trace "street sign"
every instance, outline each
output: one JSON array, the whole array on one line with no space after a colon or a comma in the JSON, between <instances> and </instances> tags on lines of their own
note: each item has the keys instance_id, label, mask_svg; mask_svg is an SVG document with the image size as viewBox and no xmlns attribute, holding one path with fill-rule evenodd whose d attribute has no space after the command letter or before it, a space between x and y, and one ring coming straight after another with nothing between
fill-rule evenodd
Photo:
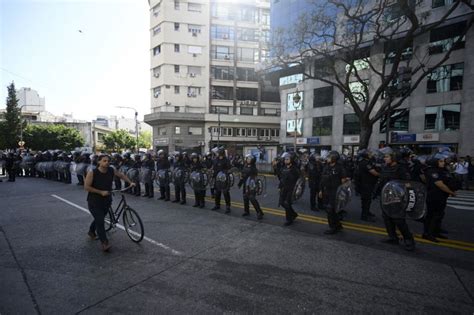
<instances>
[{"instance_id":1,"label":"street sign","mask_svg":"<svg viewBox=\"0 0 474 315\"><path fill-rule=\"evenodd\" d=\"M19 141L18 144L21 148L22 147L25 145L25 141Z\"/></svg>"},{"instance_id":2,"label":"street sign","mask_svg":"<svg viewBox=\"0 0 474 315\"><path fill-rule=\"evenodd\" d=\"M320 138L318 137L309 137L311 138L307 138L307 144L312 145L319 145L320 143Z\"/></svg>"}]
</instances>

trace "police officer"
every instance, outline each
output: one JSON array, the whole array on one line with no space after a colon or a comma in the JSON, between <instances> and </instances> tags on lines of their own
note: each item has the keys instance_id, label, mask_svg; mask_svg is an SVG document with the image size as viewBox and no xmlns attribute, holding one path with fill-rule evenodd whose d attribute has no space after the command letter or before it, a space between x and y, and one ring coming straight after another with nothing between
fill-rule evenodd
<instances>
[{"instance_id":1,"label":"police officer","mask_svg":"<svg viewBox=\"0 0 474 315\"><path fill-rule=\"evenodd\" d=\"M120 171L125 174L126 174L128 170L129 169L133 167L134 161L132 161L130 153L129 154L128 152L123 154L123 158L122 165L123 170ZM127 189L129 186L128 182L124 182L124 188ZM132 194L134 193L131 188L130 190L126 190L126 192Z\"/></svg>"},{"instance_id":2,"label":"police officer","mask_svg":"<svg viewBox=\"0 0 474 315\"><path fill-rule=\"evenodd\" d=\"M318 211L319 209L316 202L317 198L320 200L318 195L319 195L320 184L322 169L322 165L320 161L316 159L316 154L314 153L309 156L308 162L305 166L305 172L308 177L308 183L310 190L310 206L312 211Z\"/></svg>"},{"instance_id":3,"label":"police officer","mask_svg":"<svg viewBox=\"0 0 474 315\"><path fill-rule=\"evenodd\" d=\"M122 161L122 156L118 153L113 153L112 155L111 162L110 162L112 167L116 170L120 170L121 165ZM122 188L122 184L121 180L118 176L114 176L114 186L115 190L121 190Z\"/></svg>"},{"instance_id":4,"label":"police officer","mask_svg":"<svg viewBox=\"0 0 474 315\"><path fill-rule=\"evenodd\" d=\"M281 171L280 176L280 182L278 187L280 191L279 204L285 209L286 219L285 226L291 225L298 215L295 211L292 206L293 200L293 190L295 186L300 175L300 171L296 164L296 154L293 152L286 152L282 154L282 159L284 162L284 166Z\"/></svg>"},{"instance_id":5,"label":"police officer","mask_svg":"<svg viewBox=\"0 0 474 315\"><path fill-rule=\"evenodd\" d=\"M195 207L204 208L205 206L205 192L206 192L205 188L203 189L194 189L195 201L194 205L192 206ZM191 172L198 172L202 173L203 171L203 166L201 162L200 156L196 153L192 153L191 156Z\"/></svg>"},{"instance_id":6,"label":"police officer","mask_svg":"<svg viewBox=\"0 0 474 315\"><path fill-rule=\"evenodd\" d=\"M427 189L427 198L426 202L427 208L427 213L424 222L424 232L422 236L423 238L433 242L438 242L437 238L448 238L441 234L440 235L442 217L443 219L448 197L456 197L456 192L449 187L449 182L450 175L446 168L445 157L439 153L433 156L430 160L431 167L426 171Z\"/></svg>"},{"instance_id":7,"label":"police officer","mask_svg":"<svg viewBox=\"0 0 474 315\"><path fill-rule=\"evenodd\" d=\"M186 204L186 192L185 187L184 172L187 170L186 163L183 156L180 152L176 152L174 156L174 169L173 171L175 175L174 185L175 189L175 200L173 200L173 203L178 203L178 202L183 205ZM176 178L176 174L178 170L181 171L181 176L180 178Z\"/></svg>"},{"instance_id":8,"label":"police officer","mask_svg":"<svg viewBox=\"0 0 474 315\"><path fill-rule=\"evenodd\" d=\"M373 192L378 179L379 173L376 169L375 164L370 155L370 152L366 149L362 149L358 151L358 162L355 173L356 174L355 179L357 191L358 191L361 197L361 220L371 222L375 222L375 215L370 212L371 201Z\"/></svg>"},{"instance_id":9,"label":"police officer","mask_svg":"<svg viewBox=\"0 0 474 315\"><path fill-rule=\"evenodd\" d=\"M137 176L131 180L136 184L134 185L132 193L136 196L141 196L141 187L139 179L139 176ZM135 154L132 168L137 170L137 175L142 165L141 157L139 154Z\"/></svg>"},{"instance_id":10,"label":"police officer","mask_svg":"<svg viewBox=\"0 0 474 315\"><path fill-rule=\"evenodd\" d=\"M160 179L160 196L159 200L169 201L170 199L170 192L169 177L170 163L167 154L163 151L165 150L159 150L158 153L158 158L156 167L158 174L165 170L165 177L164 179Z\"/></svg>"},{"instance_id":11,"label":"police officer","mask_svg":"<svg viewBox=\"0 0 474 315\"><path fill-rule=\"evenodd\" d=\"M16 159L13 152L9 152L6 157L6 160L5 167L8 174L8 181L10 182L14 182L16 178L15 159L16 161Z\"/></svg>"},{"instance_id":12,"label":"police officer","mask_svg":"<svg viewBox=\"0 0 474 315\"><path fill-rule=\"evenodd\" d=\"M154 196L153 178L152 177L150 173L150 176L144 179L145 181L144 185L145 187L145 193L143 197L153 198ZM150 153L147 153L143 162L142 163L142 168L146 168L152 174L155 170L155 163Z\"/></svg>"},{"instance_id":13,"label":"police officer","mask_svg":"<svg viewBox=\"0 0 474 315\"><path fill-rule=\"evenodd\" d=\"M205 158L204 163L204 167L210 172L212 171L213 165L213 156L212 152L207 152ZM210 185L210 192L212 197L216 196L215 195L215 192L214 185Z\"/></svg>"},{"instance_id":14,"label":"police officer","mask_svg":"<svg viewBox=\"0 0 474 315\"><path fill-rule=\"evenodd\" d=\"M220 190L216 184L215 180L219 172L224 172L228 176L227 174L231 166L230 162L226 156L224 148L220 147L217 151L217 158L213 162L213 173L215 193L215 205L212 209L213 211L220 209L221 192L224 196L226 205L226 209L225 213L227 214L231 212L231 203L230 194L228 189L224 190Z\"/></svg>"},{"instance_id":15,"label":"police officer","mask_svg":"<svg viewBox=\"0 0 474 315\"><path fill-rule=\"evenodd\" d=\"M375 196L379 195L384 185L391 180L410 180L410 176L409 171L404 164L399 164L398 162L401 158L400 154L388 147L381 150L384 155L384 160L385 164L382 168L375 190ZM384 211L382 214L389 239L384 240L385 243L396 245L400 243L396 231L397 227L403 236L405 247L407 250L411 251L415 249L415 242L412 234L410 231L405 218L405 214L401 213L395 218L389 217ZM405 211L402 208L401 211Z\"/></svg>"},{"instance_id":16,"label":"police officer","mask_svg":"<svg viewBox=\"0 0 474 315\"><path fill-rule=\"evenodd\" d=\"M339 153L336 151L330 151L327 156L326 160L327 162L323 169L321 177L321 186L319 194L323 201L323 204L327 214L329 230L325 231L325 234L335 234L342 230L342 224L340 223L340 219L336 211L336 200L337 196L336 193L339 186L345 182L347 178L344 167L338 162L340 157Z\"/></svg>"},{"instance_id":17,"label":"police officer","mask_svg":"<svg viewBox=\"0 0 474 315\"><path fill-rule=\"evenodd\" d=\"M239 189L243 186L244 214L243 212L242 216L249 216L249 203L251 202L253 206L257 213L257 219L260 220L262 219L264 215L258 202L256 198L256 190L251 188L247 186L247 181L252 180L256 182L258 174L258 171L256 165L256 159L254 155L248 154L245 158L245 163L241 171L241 178L238 184Z\"/></svg>"}]
</instances>

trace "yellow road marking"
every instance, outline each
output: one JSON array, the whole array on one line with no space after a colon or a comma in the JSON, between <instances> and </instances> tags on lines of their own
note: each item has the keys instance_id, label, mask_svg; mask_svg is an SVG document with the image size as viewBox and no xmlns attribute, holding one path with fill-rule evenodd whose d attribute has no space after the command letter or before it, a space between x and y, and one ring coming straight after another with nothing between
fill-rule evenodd
<instances>
[{"instance_id":1,"label":"yellow road marking","mask_svg":"<svg viewBox=\"0 0 474 315\"><path fill-rule=\"evenodd\" d=\"M418 234L414 234L414 237L417 242L432 245L445 247L457 249L474 252L474 243L464 241L443 239L439 239L439 243L435 243L424 239ZM387 236L385 228L374 226L354 223L343 220L342 224L345 229L357 231L372 234ZM316 216L298 213L298 218L303 221L327 225L327 219ZM265 207L260 207L265 213L269 213L273 215L284 217L286 213L282 210ZM232 206L243 209L244 207L243 203L231 201ZM210 202L214 201L214 199L206 196L206 201ZM194 196L187 196L187 198L194 199Z\"/></svg>"}]
</instances>

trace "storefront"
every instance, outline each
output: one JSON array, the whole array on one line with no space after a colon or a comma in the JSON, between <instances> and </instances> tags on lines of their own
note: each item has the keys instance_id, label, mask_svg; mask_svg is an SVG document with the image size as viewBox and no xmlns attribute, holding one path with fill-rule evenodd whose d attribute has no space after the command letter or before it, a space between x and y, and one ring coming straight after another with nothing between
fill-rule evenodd
<instances>
[{"instance_id":1,"label":"storefront","mask_svg":"<svg viewBox=\"0 0 474 315\"><path fill-rule=\"evenodd\" d=\"M429 155L437 152L443 148L449 148L453 152L458 153L458 143L441 143L440 140L439 133L420 133L416 134L404 133L391 132L390 143L391 148L403 147L402 146L410 148L414 152L419 155Z\"/></svg>"}]
</instances>

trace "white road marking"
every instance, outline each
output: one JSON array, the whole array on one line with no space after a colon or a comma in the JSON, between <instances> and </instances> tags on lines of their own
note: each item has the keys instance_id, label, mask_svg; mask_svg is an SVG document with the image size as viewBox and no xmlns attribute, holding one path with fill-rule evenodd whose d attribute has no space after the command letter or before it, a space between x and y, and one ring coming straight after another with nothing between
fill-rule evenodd
<instances>
[{"instance_id":1,"label":"white road marking","mask_svg":"<svg viewBox=\"0 0 474 315\"><path fill-rule=\"evenodd\" d=\"M448 206L454 208L462 210L467 210L474 211L474 207L462 206L458 205L454 205L448 204Z\"/></svg>"},{"instance_id":2,"label":"white road marking","mask_svg":"<svg viewBox=\"0 0 474 315\"><path fill-rule=\"evenodd\" d=\"M166 245L149 238L145 236L143 239L157 246L169 251L175 255L181 255L181 252L178 251L173 249ZM90 214L89 210L78 205L68 200L53 194L51 196L68 204L88 214ZM125 231L125 230L124 226L120 225L121 224L116 224L117 227Z\"/></svg>"}]
</instances>

